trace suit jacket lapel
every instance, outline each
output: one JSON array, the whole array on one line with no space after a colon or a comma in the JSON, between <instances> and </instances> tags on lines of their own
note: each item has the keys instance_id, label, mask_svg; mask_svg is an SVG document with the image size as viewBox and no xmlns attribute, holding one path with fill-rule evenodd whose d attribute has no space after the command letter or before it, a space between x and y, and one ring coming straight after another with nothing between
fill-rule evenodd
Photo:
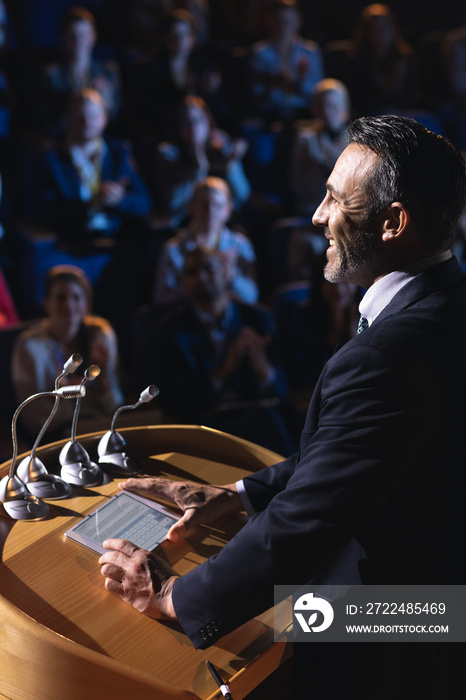
<instances>
[{"instance_id":1,"label":"suit jacket lapel","mask_svg":"<svg viewBox=\"0 0 466 700\"><path fill-rule=\"evenodd\" d=\"M465 276L455 257L453 257L421 273L405 285L393 298L374 321L376 323L382 320L389 315L395 314L401 310L419 301L430 294L439 291L459 282Z\"/></svg>"}]
</instances>

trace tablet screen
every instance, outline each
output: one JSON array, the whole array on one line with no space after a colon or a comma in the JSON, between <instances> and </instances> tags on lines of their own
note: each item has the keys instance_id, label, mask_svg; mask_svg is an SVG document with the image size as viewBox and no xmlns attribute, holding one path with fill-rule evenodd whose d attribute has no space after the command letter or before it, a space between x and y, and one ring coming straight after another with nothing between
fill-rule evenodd
<instances>
[{"instance_id":1,"label":"tablet screen","mask_svg":"<svg viewBox=\"0 0 466 700\"><path fill-rule=\"evenodd\" d=\"M102 547L102 542L109 538L118 538L125 539L144 549L151 551L164 540L170 527L179 519L177 515L158 503L135 494L122 491L117 495L111 498L77 524L65 532L65 536L97 552L103 554L106 550Z\"/></svg>"}]
</instances>

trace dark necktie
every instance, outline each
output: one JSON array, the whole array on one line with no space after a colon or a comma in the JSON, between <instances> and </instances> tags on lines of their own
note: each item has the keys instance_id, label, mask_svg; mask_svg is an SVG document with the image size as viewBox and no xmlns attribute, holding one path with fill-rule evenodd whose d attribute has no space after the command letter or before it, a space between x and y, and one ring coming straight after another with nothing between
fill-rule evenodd
<instances>
[{"instance_id":1,"label":"dark necktie","mask_svg":"<svg viewBox=\"0 0 466 700\"><path fill-rule=\"evenodd\" d=\"M358 334L365 330L365 329L369 327L369 324L367 318L362 315L361 314L359 321L357 329L357 334Z\"/></svg>"}]
</instances>

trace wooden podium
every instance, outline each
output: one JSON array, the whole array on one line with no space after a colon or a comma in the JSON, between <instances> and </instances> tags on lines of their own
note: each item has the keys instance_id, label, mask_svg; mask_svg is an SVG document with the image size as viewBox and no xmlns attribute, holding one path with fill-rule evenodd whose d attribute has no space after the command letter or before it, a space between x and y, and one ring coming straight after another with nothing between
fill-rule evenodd
<instances>
[{"instance_id":1,"label":"wooden podium","mask_svg":"<svg viewBox=\"0 0 466 700\"><path fill-rule=\"evenodd\" d=\"M79 700L96 698L117 700L130 697L138 700L209 699L222 697L205 664L208 658L228 683L235 700L243 698L289 656L286 631L291 622L291 608L287 602L245 624L206 651L195 650L187 637L178 629L142 615L105 590L97 555L64 537L64 532L115 493L120 478L108 475L100 486L89 488L74 487L71 496L66 500L48 501L51 513L42 521L14 521L0 516L0 696L16 700ZM144 459L144 471L149 474L215 483L228 483L278 461L279 455L243 440L205 427L166 425L122 429L128 451ZM212 525L195 528L179 543L161 545L161 553L180 575L187 572L219 550L243 524L246 516L240 513L235 519L221 519ZM37 454L51 473L59 473L58 453L66 440L38 448ZM93 459L97 459L96 448L102 433L93 433L77 438ZM274 641L274 626L283 632L280 642ZM0 477L7 473L9 463L0 466Z\"/></svg>"}]
</instances>

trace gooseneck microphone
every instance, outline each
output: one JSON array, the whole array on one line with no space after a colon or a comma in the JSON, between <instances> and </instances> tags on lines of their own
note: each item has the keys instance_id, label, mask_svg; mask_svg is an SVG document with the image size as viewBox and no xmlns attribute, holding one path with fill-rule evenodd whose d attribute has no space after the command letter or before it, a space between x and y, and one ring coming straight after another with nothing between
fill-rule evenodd
<instances>
[{"instance_id":1,"label":"gooseneck microphone","mask_svg":"<svg viewBox=\"0 0 466 700\"><path fill-rule=\"evenodd\" d=\"M60 381L65 376L72 373L82 364L83 360L82 356L78 353L73 353L64 364L62 371L55 381L55 389L57 389Z\"/></svg>"},{"instance_id":2,"label":"gooseneck microphone","mask_svg":"<svg viewBox=\"0 0 466 700\"><path fill-rule=\"evenodd\" d=\"M83 385L60 387L53 391L34 394L21 403L14 413L11 426L13 451L9 472L0 482L0 499L3 509L3 513L16 520L37 520L45 518L49 511L48 505L38 497L32 494L26 485L16 473L17 441L16 425L19 414L26 405L37 398L45 396L53 396L66 399L74 399L85 396L86 391Z\"/></svg>"},{"instance_id":3,"label":"gooseneck microphone","mask_svg":"<svg viewBox=\"0 0 466 700\"><path fill-rule=\"evenodd\" d=\"M57 475L49 474L44 464L35 454L45 432L50 424L57 411L60 400L60 396L55 396L55 401L52 410L41 429L32 448L30 455L24 458L18 466L17 470L17 474L26 485L31 493L39 498L58 499L65 498L71 494L72 489L70 484ZM80 354L75 353L68 358L63 367L62 371L55 380L55 390L58 390L60 381L63 377L72 373L81 365L83 360Z\"/></svg>"},{"instance_id":4,"label":"gooseneck microphone","mask_svg":"<svg viewBox=\"0 0 466 700\"><path fill-rule=\"evenodd\" d=\"M135 409L143 403L147 403L151 401L159 394L159 388L155 385L149 385L146 389L141 392L139 399L135 404L123 406L117 409L113 417L110 430L104 434L98 444L99 465L106 471L119 474L136 474L142 471L143 466L140 460L125 451L126 446L126 442L123 436L119 433L115 431L115 426L116 420L122 411Z\"/></svg>"},{"instance_id":5,"label":"gooseneck microphone","mask_svg":"<svg viewBox=\"0 0 466 700\"><path fill-rule=\"evenodd\" d=\"M93 381L99 376L101 372L100 368L96 365L92 365L85 371L81 386L84 386L87 381ZM77 423L79 415L81 403L81 398L77 397L76 403L71 429L71 440L76 442L76 435Z\"/></svg>"},{"instance_id":6,"label":"gooseneck microphone","mask_svg":"<svg viewBox=\"0 0 466 700\"><path fill-rule=\"evenodd\" d=\"M71 440L65 444L59 455L59 461L61 465L61 477L66 481L71 484L79 486L94 486L98 484L102 481L102 472L99 466L95 462L91 461L89 454L85 449L76 439L76 432L81 402L81 398L78 397L76 403L71 429ZM91 365L85 372L80 386L83 388L86 382L95 380L100 374L101 370L97 365Z\"/></svg>"}]
</instances>

